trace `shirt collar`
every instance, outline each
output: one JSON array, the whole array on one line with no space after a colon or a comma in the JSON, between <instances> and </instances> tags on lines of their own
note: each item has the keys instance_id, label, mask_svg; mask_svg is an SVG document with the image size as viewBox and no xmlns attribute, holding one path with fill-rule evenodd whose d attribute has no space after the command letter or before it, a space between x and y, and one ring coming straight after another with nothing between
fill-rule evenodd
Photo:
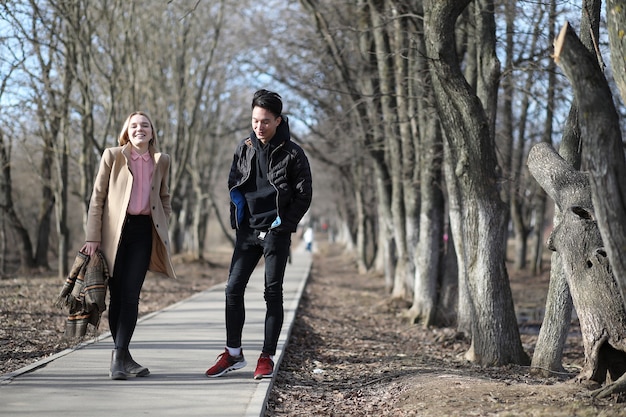
<instances>
[{"instance_id":1,"label":"shirt collar","mask_svg":"<svg viewBox=\"0 0 626 417\"><path fill-rule=\"evenodd\" d=\"M148 151L143 154L138 154L134 148L131 151L131 157L133 160L137 160L141 157L146 162L150 160L151 156L150 157L150 152Z\"/></svg>"}]
</instances>

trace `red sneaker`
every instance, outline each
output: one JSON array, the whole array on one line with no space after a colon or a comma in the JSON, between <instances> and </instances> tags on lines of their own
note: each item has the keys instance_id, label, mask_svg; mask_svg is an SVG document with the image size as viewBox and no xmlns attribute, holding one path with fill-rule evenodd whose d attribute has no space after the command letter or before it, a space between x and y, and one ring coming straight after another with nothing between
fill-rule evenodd
<instances>
[{"instance_id":1,"label":"red sneaker","mask_svg":"<svg viewBox=\"0 0 626 417\"><path fill-rule=\"evenodd\" d=\"M230 371L240 369L244 367L247 363L244 358L243 351L238 356L234 356L230 355L228 349L224 349L226 351L219 355L216 363L209 369L205 373L207 377L217 377L221 376Z\"/></svg>"},{"instance_id":2,"label":"red sneaker","mask_svg":"<svg viewBox=\"0 0 626 417\"><path fill-rule=\"evenodd\" d=\"M273 375L274 362L270 359L270 355L262 353L258 360L256 369L254 375L254 379L271 378Z\"/></svg>"}]
</instances>

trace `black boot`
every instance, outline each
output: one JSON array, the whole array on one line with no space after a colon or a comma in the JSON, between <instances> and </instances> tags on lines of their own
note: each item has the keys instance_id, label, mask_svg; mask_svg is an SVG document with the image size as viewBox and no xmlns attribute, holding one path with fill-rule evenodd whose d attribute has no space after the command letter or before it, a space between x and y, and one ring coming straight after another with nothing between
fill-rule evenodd
<instances>
[{"instance_id":1,"label":"black boot","mask_svg":"<svg viewBox=\"0 0 626 417\"><path fill-rule=\"evenodd\" d=\"M125 359L127 351L122 349L113 349L111 358L110 375L111 380L126 380L128 376L125 367Z\"/></svg>"},{"instance_id":2,"label":"black boot","mask_svg":"<svg viewBox=\"0 0 626 417\"><path fill-rule=\"evenodd\" d=\"M126 373L130 376L144 377L149 375L150 373L149 369L135 362L130 353L130 352L126 351L125 359L124 362L124 366Z\"/></svg>"}]
</instances>

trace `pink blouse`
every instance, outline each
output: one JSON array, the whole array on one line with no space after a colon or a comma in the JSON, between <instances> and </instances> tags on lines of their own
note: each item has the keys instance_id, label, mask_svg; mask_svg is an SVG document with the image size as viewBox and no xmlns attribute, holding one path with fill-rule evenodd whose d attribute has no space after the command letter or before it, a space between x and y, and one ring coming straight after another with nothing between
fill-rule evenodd
<instances>
[{"instance_id":1,"label":"pink blouse","mask_svg":"<svg viewBox=\"0 0 626 417\"><path fill-rule=\"evenodd\" d=\"M134 148L131 151L130 168L133 175L133 185L129 205L127 210L128 214L135 215L150 215L150 203L149 199L154 165L154 161L149 152L139 155Z\"/></svg>"}]
</instances>

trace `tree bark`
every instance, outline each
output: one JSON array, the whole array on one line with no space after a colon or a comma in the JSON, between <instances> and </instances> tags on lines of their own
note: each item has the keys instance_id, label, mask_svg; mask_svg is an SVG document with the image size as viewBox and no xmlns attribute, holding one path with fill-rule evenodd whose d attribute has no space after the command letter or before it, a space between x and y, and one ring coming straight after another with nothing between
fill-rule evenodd
<instances>
[{"instance_id":1,"label":"tree bark","mask_svg":"<svg viewBox=\"0 0 626 417\"><path fill-rule=\"evenodd\" d=\"M360 140L358 147L365 150L373 162L377 198L378 234L375 238L378 240L375 267L385 274L386 287L391 292L395 267L394 238L392 220L391 174L385 160L384 146L385 142L380 121L380 103L372 99L377 94L376 55L371 34L371 22L368 9L368 0L361 0L348 12L355 16L353 21L360 35L356 41L360 52L356 56L356 62L351 61L355 56L342 53L341 38L334 36L329 19L333 17L324 10L324 5L317 1L301 0L302 5L311 15L318 33L321 36L328 62L335 70L334 74L337 91L341 91L351 101L347 107L352 107L354 116L359 119L356 124Z\"/></svg>"},{"instance_id":2,"label":"tree bark","mask_svg":"<svg viewBox=\"0 0 626 417\"><path fill-rule=\"evenodd\" d=\"M563 353L570 326L573 308L569 286L563 272L563 267L561 257L558 253L554 252L551 259L551 267L553 271L558 271L556 275L552 272L549 284L546 307L543 322L539 333L531 363L532 373L541 374L548 378L554 372L565 372L562 362Z\"/></svg>"},{"instance_id":3,"label":"tree bark","mask_svg":"<svg viewBox=\"0 0 626 417\"><path fill-rule=\"evenodd\" d=\"M533 372L548 375L553 371L562 372L562 355L566 339L569 331L573 307L570 292L562 265L561 255L557 252L553 252L551 260L550 280L544 318L539 334L532 361ZM579 170L581 166L581 135L578 117L578 105L574 99L564 127L564 131L559 149L560 156L575 169ZM598 40L601 0L584 0L581 16L581 38L588 51L595 51L594 40ZM553 224L556 228L562 222L562 213L557 205L553 218ZM550 30L552 31L556 7L555 0L551 0L550 9ZM551 71L550 86L555 75ZM556 66L555 62L551 63L550 67ZM544 142L548 142L546 132Z\"/></svg>"},{"instance_id":4,"label":"tree bark","mask_svg":"<svg viewBox=\"0 0 626 417\"><path fill-rule=\"evenodd\" d=\"M621 95L622 101L626 102L626 37L623 35L626 30L626 0L606 0L606 10L611 56L612 73Z\"/></svg>"},{"instance_id":5,"label":"tree bark","mask_svg":"<svg viewBox=\"0 0 626 417\"><path fill-rule=\"evenodd\" d=\"M455 49L454 26L457 18L470 1L437 0L428 2L425 8L428 12L426 36L426 45L438 110L445 130L451 157L451 163L459 184L461 211L460 235L454 238L464 242L464 251L457 254L466 260L468 288L472 307L472 344L466 356L469 360L483 365L526 364L530 362L522 347L505 264L506 246L506 209L499 195L496 171L497 162L489 119L479 98L471 92L470 86L462 75ZM480 66L482 72L490 66L486 63Z\"/></svg>"},{"instance_id":6,"label":"tree bark","mask_svg":"<svg viewBox=\"0 0 626 417\"><path fill-rule=\"evenodd\" d=\"M460 189L451 159L452 159L450 146L444 140L444 173L447 190L449 218L448 237L447 248L448 246L448 253L454 254L456 259L454 272L456 272L456 277L455 281L457 285L456 292L456 322L457 332L471 338L472 330L472 312L471 297L468 286L468 267L464 257L459 255L465 253L465 246L464 242L460 237L463 235L461 227L462 223L462 206L461 202L462 198ZM454 271L447 267L451 260L446 263L446 274L450 274ZM459 236L458 240L455 236Z\"/></svg>"},{"instance_id":7,"label":"tree bark","mask_svg":"<svg viewBox=\"0 0 626 417\"><path fill-rule=\"evenodd\" d=\"M442 208L444 204L444 198L442 190L442 181L443 144L441 132L437 117L433 115L424 136L420 152L424 162L420 165L421 173L420 190L421 200L419 238L415 253L415 280L412 306L408 313L411 321L416 322L420 321L424 326L430 326L436 324L444 324L435 322L438 304L437 294L439 289L444 289L440 284L443 243L444 212Z\"/></svg>"},{"instance_id":8,"label":"tree bark","mask_svg":"<svg viewBox=\"0 0 626 417\"><path fill-rule=\"evenodd\" d=\"M20 259L20 271L24 273L29 273L35 266L33 256L33 252L32 243L29 236L28 231L24 226L19 217L13 199L13 185L11 170L11 151L12 147L10 138L6 138L2 129L0 129L0 208L3 213L3 218L14 231L17 237L17 242L12 243L18 247Z\"/></svg>"},{"instance_id":9,"label":"tree bark","mask_svg":"<svg viewBox=\"0 0 626 417\"><path fill-rule=\"evenodd\" d=\"M418 129L412 130L411 120L417 118L416 98L414 94L415 84L421 81L413 78L410 71L424 65L423 55L418 55L417 50L412 45L420 41L410 39L415 32L413 25L421 19L412 16L423 16L423 11L416 9L415 5L394 0L388 0L393 25L391 40L391 47L393 53L395 90L398 120L398 131L400 136L402 153L401 158L404 215L406 249L408 257L407 264L407 285L410 291L414 292L415 269L416 270L414 249L419 242L420 224L420 206L421 202L419 188L420 169L417 161L417 157L421 136ZM421 40L423 44L423 35L420 35Z\"/></svg>"},{"instance_id":10,"label":"tree bark","mask_svg":"<svg viewBox=\"0 0 626 417\"><path fill-rule=\"evenodd\" d=\"M539 143L533 147L529 155L529 170L563 213L562 221L555 227L548 241L548 247L561 255L565 275L580 322L585 355L585 363L578 377L579 381L584 382L588 381L603 384L608 376L615 382L595 392L603 396L626 389L626 380L622 379L626 368L626 313L615 277L612 272L594 214L589 177L585 174L576 170L559 156L549 144Z\"/></svg>"},{"instance_id":11,"label":"tree bark","mask_svg":"<svg viewBox=\"0 0 626 417\"><path fill-rule=\"evenodd\" d=\"M385 161L388 166L391 183L391 219L395 248L395 262L393 279L392 298L404 299L409 292L407 287L408 257L405 218L403 169L402 164L403 152L401 139L398 128L398 120L397 103L395 99L394 86L395 73L390 46L390 37L386 30L387 25L382 14L386 2L382 0L368 0L371 23L371 28L374 48L372 52L376 60L379 90L376 98L380 103L380 110L383 119L382 123L385 142Z\"/></svg>"},{"instance_id":12,"label":"tree bark","mask_svg":"<svg viewBox=\"0 0 626 417\"><path fill-rule=\"evenodd\" d=\"M456 297L449 297L452 285L447 281L445 286L440 280L445 276L442 272L443 252L443 231L445 215L443 188L443 135L435 109L431 104L434 100L431 80L427 68L427 64L422 58L425 54L424 37L417 39L419 53L416 57L424 73L420 87L420 111L423 120L420 125L421 137L419 148L420 206L419 238L414 250L415 269L413 303L407 315L412 322L420 322L424 327L438 324L449 325L450 299L456 302ZM423 28L421 24L419 32L423 34ZM453 287L456 291L456 278Z\"/></svg>"},{"instance_id":13,"label":"tree bark","mask_svg":"<svg viewBox=\"0 0 626 417\"><path fill-rule=\"evenodd\" d=\"M626 299L626 258L622 255L626 244L626 163L618 115L614 106L612 94L595 56L588 51L580 41L570 26L566 23L555 43L555 60L561 67L572 84L581 116L580 125L583 142L583 154L589 170L594 211L607 255L621 292L622 299Z\"/></svg>"}]
</instances>

